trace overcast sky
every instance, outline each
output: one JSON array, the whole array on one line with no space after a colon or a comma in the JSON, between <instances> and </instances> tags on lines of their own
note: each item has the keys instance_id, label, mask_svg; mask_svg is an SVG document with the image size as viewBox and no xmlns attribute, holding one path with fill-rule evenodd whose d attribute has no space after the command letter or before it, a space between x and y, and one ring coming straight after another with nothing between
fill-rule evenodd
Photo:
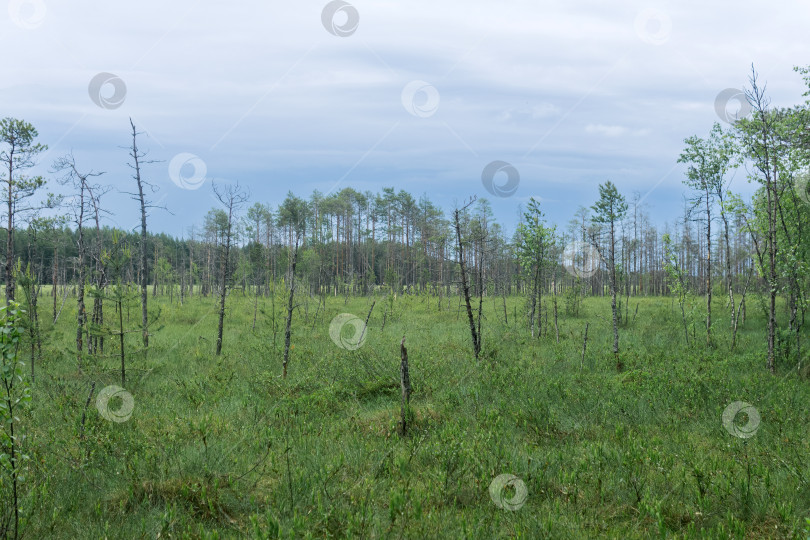
<instances>
[{"instance_id":1,"label":"overcast sky","mask_svg":"<svg viewBox=\"0 0 810 540\"><path fill-rule=\"evenodd\" d=\"M122 192L134 189L128 166L129 116L144 133L140 145L156 163L145 166L145 176L160 188L152 197L171 212L154 210L150 227L181 236L213 206L211 182L238 181L250 190L252 200L276 206L289 190L301 196L349 187L376 192L388 186L424 195L447 209L473 195L490 199L498 220L512 230L520 207L531 197L540 198L550 220L565 226L579 205L589 206L598 198L597 184L610 178L628 198L639 191L655 221L674 221L683 209L683 166L675 165L684 137L707 134L717 117L716 96L728 88L744 88L753 62L767 86L775 106L802 103L803 83L792 66L810 64L810 2L751 2L717 3L691 0L667 3L571 1L364 1L329 3L323 0L243 2L140 1L136 2L5 0L9 10L0 13L0 45L4 52L0 80L0 116L20 117L34 124L49 149L37 171L46 175L55 158L72 150L80 168L107 172L101 180L116 188L104 201L113 212L107 224L132 229L137 223L137 207ZM495 175L492 196L482 183L482 170L496 159L510 164L520 177L512 195L505 171ZM748 195L752 190L741 172L731 187ZM732 114L740 105L732 100L728 109Z\"/></svg>"}]
</instances>

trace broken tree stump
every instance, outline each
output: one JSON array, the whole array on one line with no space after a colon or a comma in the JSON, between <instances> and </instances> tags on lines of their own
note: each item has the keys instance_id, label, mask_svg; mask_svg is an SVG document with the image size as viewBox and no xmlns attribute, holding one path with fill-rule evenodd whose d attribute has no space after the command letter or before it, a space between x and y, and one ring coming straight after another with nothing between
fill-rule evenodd
<instances>
[{"instance_id":1,"label":"broken tree stump","mask_svg":"<svg viewBox=\"0 0 810 540\"><path fill-rule=\"evenodd\" d=\"M401 357L400 372L401 394L401 417L399 425L399 431L401 436L405 436L407 432L407 417L409 405L409 399L412 392L410 381L407 349L405 346L405 336L403 336L401 343Z\"/></svg>"}]
</instances>

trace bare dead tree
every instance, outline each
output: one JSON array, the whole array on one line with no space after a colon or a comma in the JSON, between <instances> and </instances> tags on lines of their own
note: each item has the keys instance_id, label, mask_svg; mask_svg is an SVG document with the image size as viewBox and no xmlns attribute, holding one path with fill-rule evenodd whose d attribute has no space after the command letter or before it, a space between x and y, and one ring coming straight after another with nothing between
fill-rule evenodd
<instances>
[{"instance_id":1,"label":"bare dead tree","mask_svg":"<svg viewBox=\"0 0 810 540\"><path fill-rule=\"evenodd\" d=\"M249 194L241 190L238 182L234 185L219 186L214 183L213 188L217 199L227 208L227 222L224 237L225 242L223 246L220 281L220 304L216 350L216 355L221 355L224 324L226 297L227 293L227 283L229 276L229 263L231 246L233 239L233 223L234 213L242 207L248 200Z\"/></svg>"},{"instance_id":2,"label":"bare dead tree","mask_svg":"<svg viewBox=\"0 0 810 540\"><path fill-rule=\"evenodd\" d=\"M283 361L283 378L286 379L291 339L291 330L294 296L296 287L295 280L295 273L298 255L300 235L296 233L295 243L292 261L290 268L290 287L286 318L285 335L285 345Z\"/></svg>"},{"instance_id":3,"label":"bare dead tree","mask_svg":"<svg viewBox=\"0 0 810 540\"><path fill-rule=\"evenodd\" d=\"M289 295L285 333L285 345L283 361L283 378L286 378L291 344L291 338L293 305L296 288L295 274L298 257L299 248L306 233L307 220L309 216L309 208L306 202L289 192L287 197L278 210L278 225L287 228L288 245L292 255L288 270Z\"/></svg>"},{"instance_id":4,"label":"bare dead tree","mask_svg":"<svg viewBox=\"0 0 810 540\"><path fill-rule=\"evenodd\" d=\"M53 170L64 174L60 183L71 186L75 191L74 200L69 204L77 227L78 277L76 347L78 368L82 370L84 343L83 336L87 322L87 318L84 299L85 293L86 269L86 249L84 233L84 224L88 214L90 201L93 197L93 190L102 188L89 182L91 178L101 176L104 172L80 172L76 165L75 160L72 153L56 160L53 166Z\"/></svg>"},{"instance_id":5,"label":"bare dead tree","mask_svg":"<svg viewBox=\"0 0 810 540\"><path fill-rule=\"evenodd\" d=\"M144 179L141 173L141 166L157 162L144 160L147 154L139 149L136 138L143 132L138 132L134 123L130 117L132 143L129 155L133 162L127 164L133 171L133 178L136 182L137 192L126 193L139 203L141 220L140 227L139 257L142 319L142 337L145 355L148 349L149 338L148 295L147 291L148 283L148 272L146 251L148 238L147 233L147 225L148 209L155 207L148 197L147 190L153 192L157 191L157 187Z\"/></svg>"},{"instance_id":6,"label":"bare dead tree","mask_svg":"<svg viewBox=\"0 0 810 540\"><path fill-rule=\"evenodd\" d=\"M477 197L473 197L465 206L460 209L455 209L453 213L454 221L454 227L456 232L458 253L458 259L462 282L462 286L473 344L475 358L478 359L480 352L480 337L477 330L475 320L472 309L466 266L464 256L464 250L461 229L460 213L474 203Z\"/></svg>"}]
</instances>

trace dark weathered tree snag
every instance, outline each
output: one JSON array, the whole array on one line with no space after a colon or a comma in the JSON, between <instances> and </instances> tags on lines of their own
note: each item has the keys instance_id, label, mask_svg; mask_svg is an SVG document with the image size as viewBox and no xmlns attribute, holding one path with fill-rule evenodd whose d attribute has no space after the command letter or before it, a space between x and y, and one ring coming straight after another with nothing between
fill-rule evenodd
<instances>
[{"instance_id":1,"label":"dark weathered tree snag","mask_svg":"<svg viewBox=\"0 0 810 540\"><path fill-rule=\"evenodd\" d=\"M401 436L405 436L407 432L407 420L409 409L409 399L412 392L412 388L410 383L408 357L407 349L405 346L405 336L403 336L401 343L400 386L401 384L401 417L399 425L399 431Z\"/></svg>"},{"instance_id":2,"label":"dark weathered tree snag","mask_svg":"<svg viewBox=\"0 0 810 540\"><path fill-rule=\"evenodd\" d=\"M225 309L227 290L227 281L229 277L229 265L230 253L233 235L233 224L234 212L240 208L248 199L248 195L241 191L239 184L220 187L214 184L213 188L217 198L227 209L227 222L224 237L225 241L222 252L222 256L220 282L220 303L216 349L216 356L221 355L224 325Z\"/></svg>"},{"instance_id":3,"label":"dark weathered tree snag","mask_svg":"<svg viewBox=\"0 0 810 540\"><path fill-rule=\"evenodd\" d=\"M475 357L478 360L480 352L480 338L478 334L472 310L471 304L470 293L464 256L463 244L460 219L460 212L466 209L475 201L475 196L470 202L461 209L455 209L453 214L454 218L454 224L457 240L457 245L459 256L459 263L462 282L462 286L473 344L473 348Z\"/></svg>"}]
</instances>

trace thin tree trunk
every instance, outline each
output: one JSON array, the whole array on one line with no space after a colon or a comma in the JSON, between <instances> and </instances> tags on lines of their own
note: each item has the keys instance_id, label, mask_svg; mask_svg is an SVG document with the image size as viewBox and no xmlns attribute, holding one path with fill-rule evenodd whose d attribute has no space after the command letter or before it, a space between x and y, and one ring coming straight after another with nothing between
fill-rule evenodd
<instances>
[{"instance_id":1,"label":"thin tree trunk","mask_svg":"<svg viewBox=\"0 0 810 540\"><path fill-rule=\"evenodd\" d=\"M557 296L556 285L556 280L552 279L553 297L552 301L553 303L553 313L555 329L556 341L559 345L560 339L559 335L558 312Z\"/></svg>"},{"instance_id":2,"label":"thin tree trunk","mask_svg":"<svg viewBox=\"0 0 810 540\"><path fill-rule=\"evenodd\" d=\"M58 250L56 246L54 246L53 276L52 280L53 286L52 297L53 295L53 320L55 323L57 316L57 310L58 288Z\"/></svg>"},{"instance_id":3,"label":"thin tree trunk","mask_svg":"<svg viewBox=\"0 0 810 540\"><path fill-rule=\"evenodd\" d=\"M296 237L294 253L290 273L290 290L288 302L285 332L285 346L283 362L283 378L286 379L290 348L291 334L291 324L293 309L293 305L295 289L295 271L297 262L299 237Z\"/></svg>"},{"instance_id":4,"label":"thin tree trunk","mask_svg":"<svg viewBox=\"0 0 810 540\"><path fill-rule=\"evenodd\" d=\"M711 346L711 313L712 291L712 282L711 231L711 216L710 197L707 183L705 194L706 201L707 223L706 235L707 247L706 283L707 291L707 307L706 332L707 346Z\"/></svg>"},{"instance_id":5,"label":"thin tree trunk","mask_svg":"<svg viewBox=\"0 0 810 540\"><path fill-rule=\"evenodd\" d=\"M622 370L622 365L619 359L619 344L618 325L617 302L616 279L615 254L615 229L614 224L611 220L611 227L610 231L611 241L611 249L610 253L611 267L611 302L613 329L613 351L616 361L617 370Z\"/></svg>"},{"instance_id":6,"label":"thin tree trunk","mask_svg":"<svg viewBox=\"0 0 810 540\"><path fill-rule=\"evenodd\" d=\"M744 324L745 306L745 299L747 291L753 272L753 268L750 268L746 283L741 294L740 305L736 312L736 315L733 321L733 329L731 350L734 350L736 346L737 333L738 329L738 324L741 314L743 317L743 322Z\"/></svg>"},{"instance_id":7,"label":"thin tree trunk","mask_svg":"<svg viewBox=\"0 0 810 540\"><path fill-rule=\"evenodd\" d=\"M85 273L85 267L84 256L85 252L83 224L84 208L84 193L85 187L84 178L80 178L79 216L77 221L78 243L78 281L77 304L77 322L76 341L78 369L82 370L83 338L83 334L86 321L86 315L84 299Z\"/></svg>"},{"instance_id":8,"label":"thin tree trunk","mask_svg":"<svg viewBox=\"0 0 810 540\"><path fill-rule=\"evenodd\" d=\"M135 125L130 118L132 133L132 151L131 156L134 162L135 179L137 184L138 192L138 199L140 204L141 222L141 228L139 250L140 275L142 316L142 337L145 355L149 345L148 320L148 313L147 309L148 299L148 275L146 251L147 235L147 220L146 201L144 191L144 184L141 178L140 169L140 158L142 157L138 150L137 143L137 133Z\"/></svg>"},{"instance_id":9,"label":"thin tree trunk","mask_svg":"<svg viewBox=\"0 0 810 540\"><path fill-rule=\"evenodd\" d=\"M119 317L119 339L120 351L121 369L121 373L122 387L125 386L126 377L125 368L125 342L124 338L123 315L123 308L121 300L118 300L117 305Z\"/></svg>"},{"instance_id":10,"label":"thin tree trunk","mask_svg":"<svg viewBox=\"0 0 810 540\"><path fill-rule=\"evenodd\" d=\"M229 265L229 259L231 240L231 234L233 205L231 203L229 206L228 220L224 250L224 256L221 264L220 297L220 303L216 352L217 356L221 355L224 326L225 308L227 292L227 281Z\"/></svg>"},{"instance_id":11,"label":"thin tree trunk","mask_svg":"<svg viewBox=\"0 0 810 540\"><path fill-rule=\"evenodd\" d=\"M731 316L732 324L736 326L736 308L734 294L732 272L731 251L728 219L723 208L721 215L723 221L726 253L727 291L728 289L729 300L731 311ZM721 199L721 206L723 203Z\"/></svg>"},{"instance_id":12,"label":"thin tree trunk","mask_svg":"<svg viewBox=\"0 0 810 540\"><path fill-rule=\"evenodd\" d=\"M8 164L8 174L7 183L8 187L7 200L7 237L6 250L5 273L5 286L6 307L14 300L15 286L13 272L14 250L14 227L13 223L14 211L14 206L13 189L14 183L12 173L13 175L15 161L14 158L14 148L13 145L9 153Z\"/></svg>"},{"instance_id":13,"label":"thin tree trunk","mask_svg":"<svg viewBox=\"0 0 810 540\"><path fill-rule=\"evenodd\" d=\"M587 346L588 334L589 323L586 323L586 325L584 333L583 346L581 362L581 369L584 368L584 364L586 353Z\"/></svg>"}]
</instances>

